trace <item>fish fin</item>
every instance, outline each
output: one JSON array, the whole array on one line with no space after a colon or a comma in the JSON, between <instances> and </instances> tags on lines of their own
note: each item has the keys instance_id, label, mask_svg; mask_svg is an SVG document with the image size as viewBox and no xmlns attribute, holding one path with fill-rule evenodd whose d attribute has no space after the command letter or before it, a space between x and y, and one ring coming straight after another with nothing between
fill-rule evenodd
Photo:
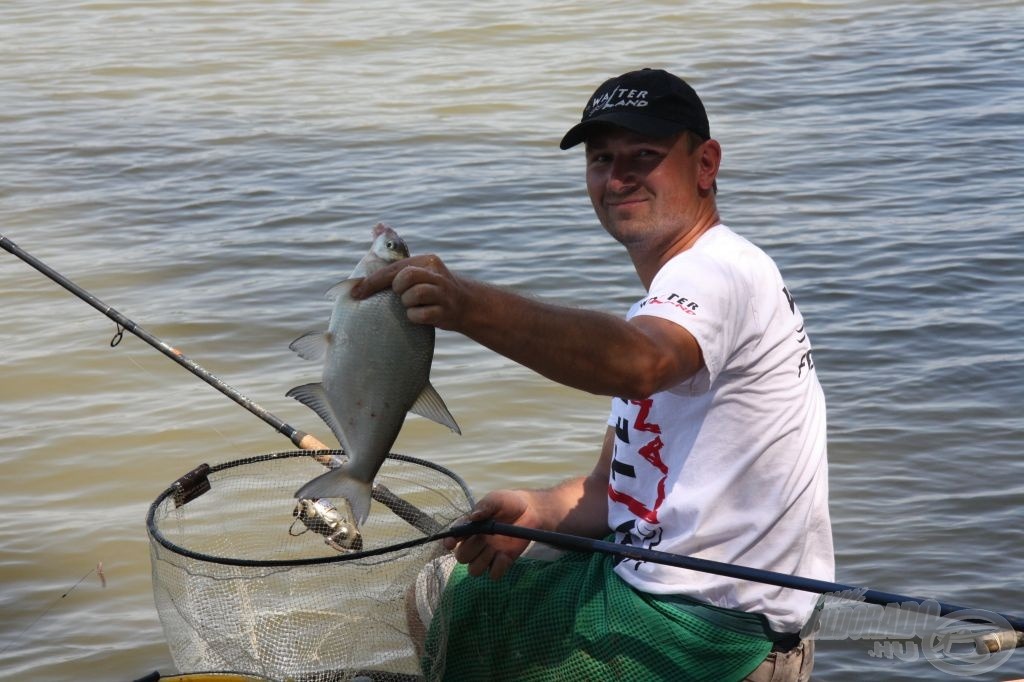
<instances>
[{"instance_id":1,"label":"fish fin","mask_svg":"<svg viewBox=\"0 0 1024 682\"><path fill-rule=\"evenodd\" d=\"M443 400L434 387L428 382L427 384L410 409L414 413L448 427L457 434L461 435L461 431L445 404Z\"/></svg>"},{"instance_id":2,"label":"fish fin","mask_svg":"<svg viewBox=\"0 0 1024 682\"><path fill-rule=\"evenodd\" d=\"M288 347L303 359L314 361L323 359L326 353L327 348L333 336L329 331L316 331L309 332L295 339Z\"/></svg>"},{"instance_id":3,"label":"fish fin","mask_svg":"<svg viewBox=\"0 0 1024 682\"><path fill-rule=\"evenodd\" d=\"M327 425L343 447L342 430L338 421L330 407L321 383L311 383L292 388L286 393L286 397L292 397L316 412Z\"/></svg>"},{"instance_id":4,"label":"fish fin","mask_svg":"<svg viewBox=\"0 0 1024 682\"><path fill-rule=\"evenodd\" d=\"M350 475L346 466L342 467L327 472L311 480L301 487L295 494L295 498L306 499L331 498L344 498L350 505L357 524L362 525L368 516L371 502L371 484L354 478Z\"/></svg>"},{"instance_id":5,"label":"fish fin","mask_svg":"<svg viewBox=\"0 0 1024 682\"><path fill-rule=\"evenodd\" d=\"M355 284L357 280L351 277L337 283L328 290L325 295L328 300L335 301L343 295L348 295L351 289Z\"/></svg>"}]
</instances>

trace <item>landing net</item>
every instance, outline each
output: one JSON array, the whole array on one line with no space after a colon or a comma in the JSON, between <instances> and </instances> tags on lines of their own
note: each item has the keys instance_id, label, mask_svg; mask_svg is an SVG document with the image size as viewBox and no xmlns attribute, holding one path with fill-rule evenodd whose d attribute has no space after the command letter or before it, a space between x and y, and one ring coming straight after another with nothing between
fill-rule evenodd
<instances>
[{"instance_id":1,"label":"landing net","mask_svg":"<svg viewBox=\"0 0 1024 682\"><path fill-rule=\"evenodd\" d=\"M424 564L443 552L439 541L415 542L448 528L474 506L466 483L446 468L412 457L390 454L375 479L374 502L354 549L342 551L328 543L328 531L295 517L294 490L325 470L307 451L265 455L197 469L178 480L154 501L147 516L155 602L172 657L180 672L224 670L257 674L278 680L328 682L338 680L419 680L419 664L406 623L405 594ZM340 451L319 451L318 455L340 456Z\"/></svg>"}]
</instances>

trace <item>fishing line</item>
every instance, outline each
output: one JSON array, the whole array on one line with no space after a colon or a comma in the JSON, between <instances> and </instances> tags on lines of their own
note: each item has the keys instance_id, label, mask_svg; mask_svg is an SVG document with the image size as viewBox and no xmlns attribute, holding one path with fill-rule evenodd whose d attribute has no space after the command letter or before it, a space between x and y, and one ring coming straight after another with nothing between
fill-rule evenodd
<instances>
[{"instance_id":1,"label":"fishing line","mask_svg":"<svg viewBox=\"0 0 1024 682\"><path fill-rule=\"evenodd\" d=\"M2 649L0 649L0 654L5 653L10 647L14 645L19 638L26 634L44 617L63 599L67 597L83 582L92 574L96 572L104 589L106 586L106 578L102 568L102 562L99 562L96 567L92 568L60 596L52 601L33 621L24 628Z\"/></svg>"},{"instance_id":2,"label":"fishing line","mask_svg":"<svg viewBox=\"0 0 1024 682\"><path fill-rule=\"evenodd\" d=\"M126 351L125 356L138 370L150 377L155 383L159 384L160 377L137 360L131 351ZM211 424L206 427L215 433L232 449L236 451L241 450L237 443L233 441L216 426ZM125 330L120 325L116 325L118 330L113 339L111 340L110 345L113 348L120 344Z\"/></svg>"}]
</instances>

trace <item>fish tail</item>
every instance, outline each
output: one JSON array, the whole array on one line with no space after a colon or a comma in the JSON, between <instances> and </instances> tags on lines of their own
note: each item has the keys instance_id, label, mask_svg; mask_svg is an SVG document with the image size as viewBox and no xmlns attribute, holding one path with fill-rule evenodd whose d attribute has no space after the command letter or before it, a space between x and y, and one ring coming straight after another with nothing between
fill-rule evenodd
<instances>
[{"instance_id":1,"label":"fish tail","mask_svg":"<svg viewBox=\"0 0 1024 682\"><path fill-rule=\"evenodd\" d=\"M295 493L295 497L300 499L343 498L347 500L352 509L357 524L361 526L368 516L371 502L371 484L352 477L344 465L310 480Z\"/></svg>"}]
</instances>

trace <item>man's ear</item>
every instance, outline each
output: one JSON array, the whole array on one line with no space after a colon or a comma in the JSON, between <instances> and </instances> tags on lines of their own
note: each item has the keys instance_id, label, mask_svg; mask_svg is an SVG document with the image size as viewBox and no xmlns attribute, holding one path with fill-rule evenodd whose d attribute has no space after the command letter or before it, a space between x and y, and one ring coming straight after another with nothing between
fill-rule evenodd
<instances>
[{"instance_id":1,"label":"man's ear","mask_svg":"<svg viewBox=\"0 0 1024 682\"><path fill-rule=\"evenodd\" d=\"M709 139L702 144L698 151L698 188L702 196L710 192L717 192L717 185L716 181L721 162L722 152L720 144L715 139Z\"/></svg>"}]
</instances>

